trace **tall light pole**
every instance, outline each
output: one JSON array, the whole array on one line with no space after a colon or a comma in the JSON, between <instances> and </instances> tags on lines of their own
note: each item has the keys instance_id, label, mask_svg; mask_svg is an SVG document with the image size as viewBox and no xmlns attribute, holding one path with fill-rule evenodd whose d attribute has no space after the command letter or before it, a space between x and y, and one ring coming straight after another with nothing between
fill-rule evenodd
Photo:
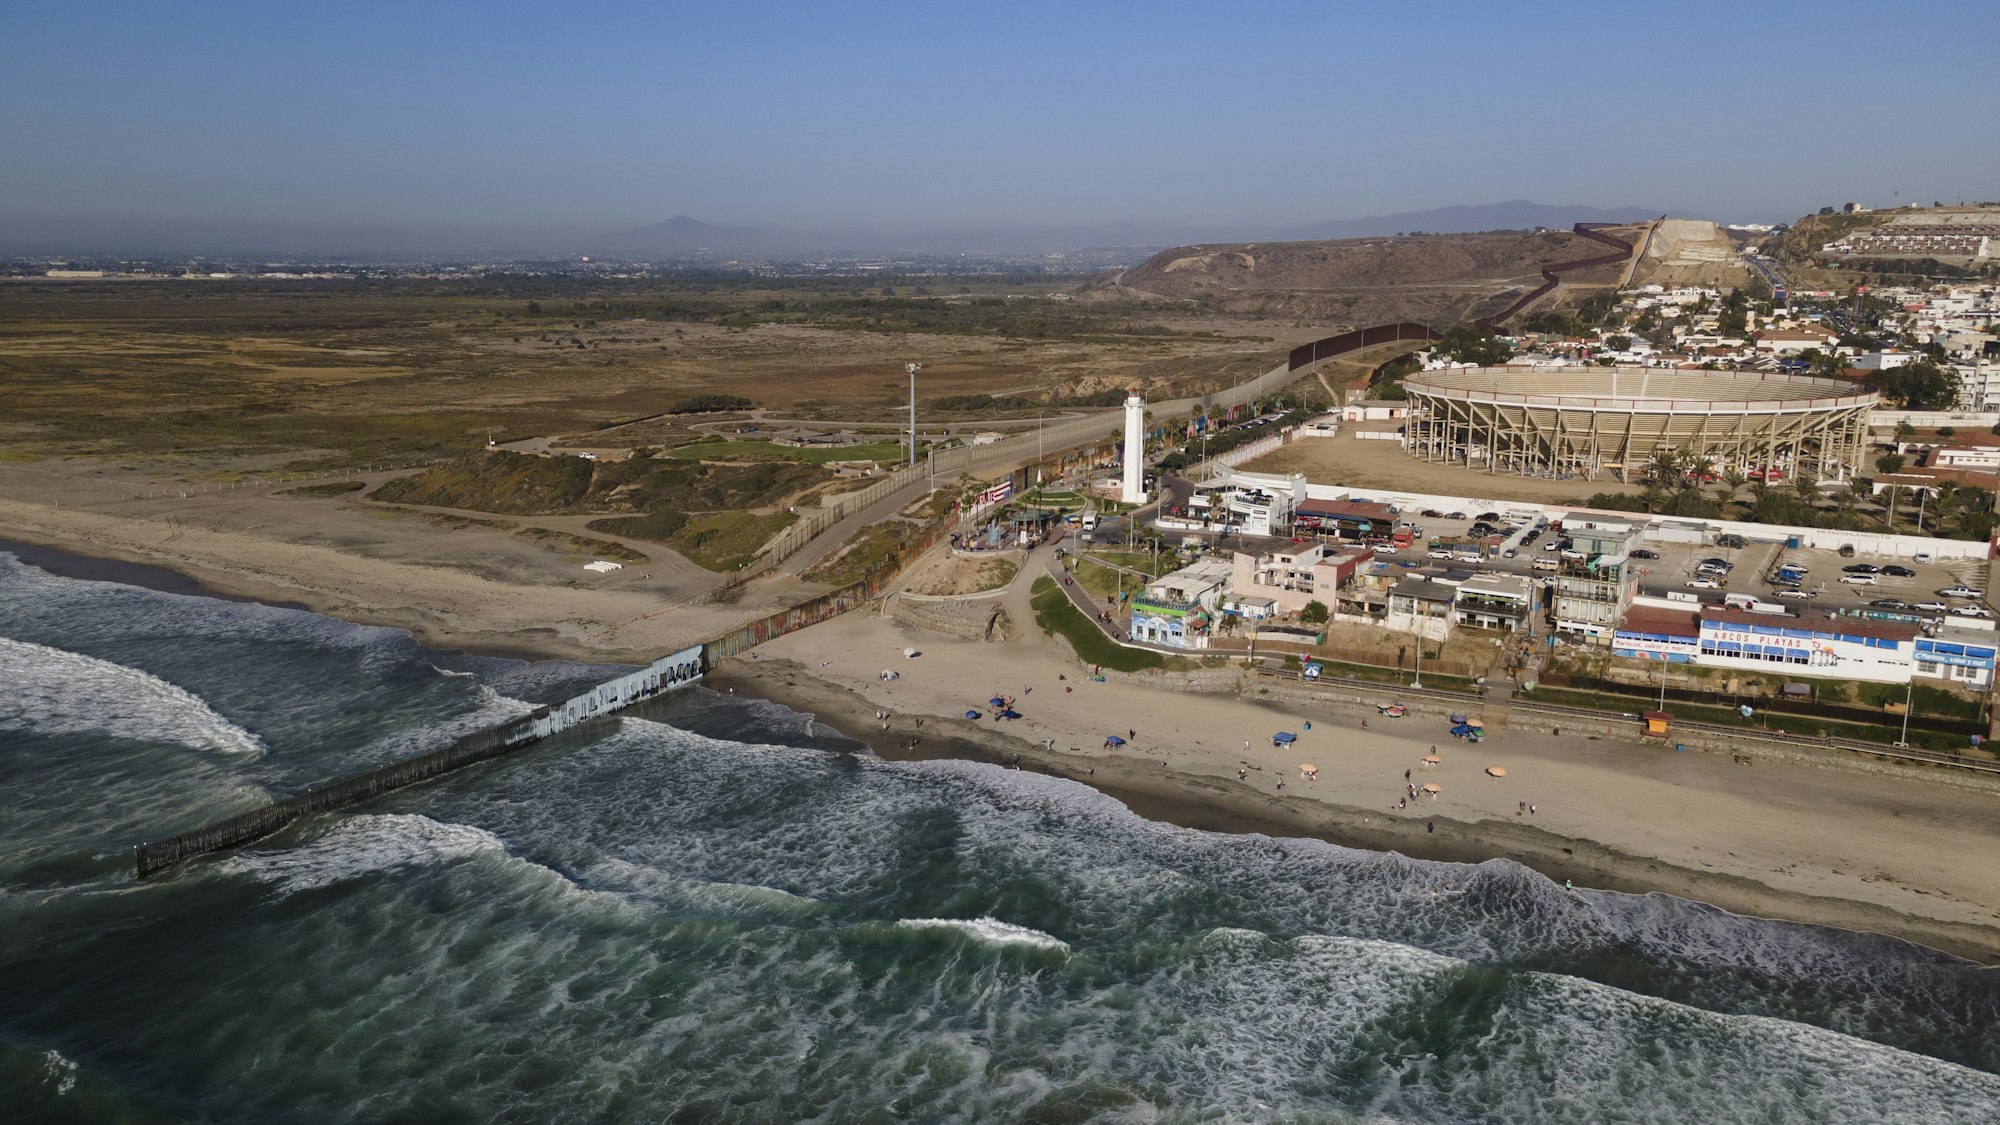
<instances>
[{"instance_id":1,"label":"tall light pole","mask_svg":"<svg viewBox=\"0 0 2000 1125\"><path fill-rule=\"evenodd\" d=\"M916 464L917 446L916 376L922 370L922 364L913 362L905 364L910 380L909 415L909 463L912 467Z\"/></svg>"}]
</instances>

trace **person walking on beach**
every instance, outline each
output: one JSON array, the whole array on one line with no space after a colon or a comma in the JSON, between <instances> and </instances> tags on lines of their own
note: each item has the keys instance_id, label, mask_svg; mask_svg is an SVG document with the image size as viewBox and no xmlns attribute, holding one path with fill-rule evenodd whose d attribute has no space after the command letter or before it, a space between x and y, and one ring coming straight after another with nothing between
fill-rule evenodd
<instances>
[{"instance_id":1,"label":"person walking on beach","mask_svg":"<svg viewBox=\"0 0 2000 1125\"><path fill-rule=\"evenodd\" d=\"M1406 783L1410 781L1412 776L1412 771L1409 769L1405 769L1405 777Z\"/></svg>"}]
</instances>

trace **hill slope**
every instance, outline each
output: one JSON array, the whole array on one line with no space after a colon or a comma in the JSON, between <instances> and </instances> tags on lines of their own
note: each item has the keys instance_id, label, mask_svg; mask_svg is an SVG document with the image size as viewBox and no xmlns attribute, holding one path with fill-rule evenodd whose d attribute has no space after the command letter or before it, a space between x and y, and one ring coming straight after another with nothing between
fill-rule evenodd
<instances>
[{"instance_id":1,"label":"hill slope","mask_svg":"<svg viewBox=\"0 0 2000 1125\"><path fill-rule=\"evenodd\" d=\"M1441 324L1491 314L1506 306L1513 297L1539 286L1541 266L1603 253L1603 247L1566 231L1544 231L1192 246L1166 250L1137 267L1093 281L1082 296L1097 300L1164 298L1193 301L1229 312L1301 317L1329 323L1366 324L1405 319ZM1614 283L1622 272L1615 266L1566 277L1568 283Z\"/></svg>"},{"instance_id":2,"label":"hill slope","mask_svg":"<svg viewBox=\"0 0 2000 1125\"><path fill-rule=\"evenodd\" d=\"M1530 230L1539 227L1563 230L1577 223L1627 224L1644 222L1660 217L1660 211L1632 207L1603 209L1580 205L1551 205L1522 200L1482 205L1457 205L1427 210L1322 222L1284 232L1286 240L1319 240L1376 237L1416 231L1437 234Z\"/></svg>"}]
</instances>

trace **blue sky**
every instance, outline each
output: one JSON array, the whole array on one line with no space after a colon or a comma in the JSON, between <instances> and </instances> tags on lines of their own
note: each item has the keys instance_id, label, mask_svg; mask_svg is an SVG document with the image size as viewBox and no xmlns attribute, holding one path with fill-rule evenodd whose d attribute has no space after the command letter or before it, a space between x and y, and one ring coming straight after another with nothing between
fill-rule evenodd
<instances>
[{"instance_id":1,"label":"blue sky","mask_svg":"<svg viewBox=\"0 0 2000 1125\"><path fill-rule=\"evenodd\" d=\"M1234 3L290 4L9 3L0 15L0 218L618 230L686 213L716 223L831 229L1027 228L1114 223L1263 227L1500 199L1671 209L1726 219L1783 218L1826 203L2000 197L2000 150L1991 129L2000 101L2000 4Z\"/></svg>"}]
</instances>

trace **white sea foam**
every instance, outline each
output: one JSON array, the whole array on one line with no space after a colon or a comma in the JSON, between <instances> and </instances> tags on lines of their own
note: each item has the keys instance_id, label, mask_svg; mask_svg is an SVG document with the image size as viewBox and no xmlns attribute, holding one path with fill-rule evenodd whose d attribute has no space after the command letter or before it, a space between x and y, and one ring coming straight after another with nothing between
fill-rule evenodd
<instances>
[{"instance_id":1,"label":"white sea foam","mask_svg":"<svg viewBox=\"0 0 2000 1125\"><path fill-rule=\"evenodd\" d=\"M986 917L973 919L904 919L896 921L898 927L914 929L952 929L984 943L1002 946L1018 945L1069 952L1070 944L1042 931Z\"/></svg>"},{"instance_id":2,"label":"white sea foam","mask_svg":"<svg viewBox=\"0 0 2000 1125\"><path fill-rule=\"evenodd\" d=\"M255 735L228 721L194 694L148 672L74 652L19 640L0 638L0 682L8 687L0 696L0 726L53 734L102 733L130 739L163 741L239 754L262 755L267 749Z\"/></svg>"},{"instance_id":3,"label":"white sea foam","mask_svg":"<svg viewBox=\"0 0 2000 1125\"><path fill-rule=\"evenodd\" d=\"M281 896L318 888L365 875L408 867L444 864L485 853L505 854L505 844L490 832L468 825L440 822L419 814L358 815L341 821L319 838L295 847L232 856L217 866L226 871L247 873L277 883Z\"/></svg>"}]
</instances>

